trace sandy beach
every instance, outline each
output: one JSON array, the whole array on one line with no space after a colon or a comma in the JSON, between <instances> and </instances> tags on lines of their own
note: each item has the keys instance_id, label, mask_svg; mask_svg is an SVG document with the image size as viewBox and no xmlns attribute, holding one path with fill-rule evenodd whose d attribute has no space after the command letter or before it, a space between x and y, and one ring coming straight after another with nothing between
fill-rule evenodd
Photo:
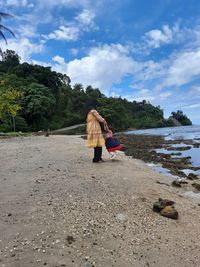
<instances>
[{"instance_id":1,"label":"sandy beach","mask_svg":"<svg viewBox=\"0 0 200 267\"><path fill-rule=\"evenodd\" d=\"M147 266L164 267L183 267L200 266L200 209L199 202L183 196L184 188L176 188L171 186L171 181L169 177L156 173L143 162L126 156L123 152L119 152L116 160L110 160L106 149L103 151L105 162L101 163L92 163L93 150L86 147L86 141L79 136L64 136L36 136L0 139L0 184L0 267L38 267L42 266L55 267L65 266L70 267L139 267ZM179 214L179 220L174 220L164 217L152 210L153 204L159 197L171 199L176 202L175 206Z\"/></svg>"}]
</instances>

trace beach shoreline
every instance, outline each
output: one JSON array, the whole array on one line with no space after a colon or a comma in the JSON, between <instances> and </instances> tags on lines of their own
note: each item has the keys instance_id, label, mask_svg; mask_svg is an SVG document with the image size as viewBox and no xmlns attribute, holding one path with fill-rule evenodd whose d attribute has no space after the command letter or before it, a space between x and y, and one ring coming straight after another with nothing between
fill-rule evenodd
<instances>
[{"instance_id":1,"label":"beach shoreline","mask_svg":"<svg viewBox=\"0 0 200 267\"><path fill-rule=\"evenodd\" d=\"M24 267L34 267L46 265L52 267L60 266L75 267L100 267L165 266L200 266L200 257L199 253L200 245L199 237L200 231L199 223L200 219L199 206L200 200L195 200L182 195L186 189L171 186L171 181L169 177L157 173L147 166L143 161L127 156L122 152L118 153L117 160L112 161L104 148L103 153L106 162L96 164L92 163L93 150L86 147L86 141L79 136L50 135L49 137L41 136L35 136L0 139L0 144L2 156L0 160L0 215L2 219L0 223L0 266L11 267L17 266ZM166 218L152 211L153 204L159 197L174 200L180 217L177 221Z\"/></svg>"}]
</instances>

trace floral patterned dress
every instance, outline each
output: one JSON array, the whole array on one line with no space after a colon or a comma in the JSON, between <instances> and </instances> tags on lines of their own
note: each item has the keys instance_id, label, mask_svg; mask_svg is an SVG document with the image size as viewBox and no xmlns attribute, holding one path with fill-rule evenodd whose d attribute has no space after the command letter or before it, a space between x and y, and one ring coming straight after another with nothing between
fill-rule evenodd
<instances>
[{"instance_id":1,"label":"floral patterned dress","mask_svg":"<svg viewBox=\"0 0 200 267\"><path fill-rule=\"evenodd\" d=\"M105 122L104 118L100 116L98 112L94 109L91 109L87 116L87 139L88 147L93 148L97 147L101 147L105 145L105 141L103 137L100 125L100 123L104 123Z\"/></svg>"}]
</instances>

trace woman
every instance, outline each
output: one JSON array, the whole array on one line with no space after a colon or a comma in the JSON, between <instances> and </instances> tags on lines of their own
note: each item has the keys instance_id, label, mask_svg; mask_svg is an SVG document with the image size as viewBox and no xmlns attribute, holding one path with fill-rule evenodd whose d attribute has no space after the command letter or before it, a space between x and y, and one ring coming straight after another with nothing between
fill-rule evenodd
<instances>
[{"instance_id":1,"label":"woman","mask_svg":"<svg viewBox=\"0 0 200 267\"><path fill-rule=\"evenodd\" d=\"M106 145L105 144L105 141L103 136L102 133L100 123L103 124L104 128L108 127L107 126L107 124L104 118L100 116L96 109L97 101L93 101L89 106L88 108L87 121L87 137L88 147L93 148L94 148L94 155L93 162L95 163L104 161L102 159L102 146Z\"/></svg>"}]
</instances>

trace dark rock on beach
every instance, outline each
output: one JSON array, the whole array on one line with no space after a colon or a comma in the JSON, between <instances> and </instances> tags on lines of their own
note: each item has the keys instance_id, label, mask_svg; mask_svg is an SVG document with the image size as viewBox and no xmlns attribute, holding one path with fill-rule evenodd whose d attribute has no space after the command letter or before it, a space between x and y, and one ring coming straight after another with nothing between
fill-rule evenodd
<instances>
[{"instance_id":1,"label":"dark rock on beach","mask_svg":"<svg viewBox=\"0 0 200 267\"><path fill-rule=\"evenodd\" d=\"M153 204L153 209L155 212L159 212L164 208L167 206L170 206L175 204L175 202L170 200L166 199L159 198L158 201Z\"/></svg>"},{"instance_id":2,"label":"dark rock on beach","mask_svg":"<svg viewBox=\"0 0 200 267\"><path fill-rule=\"evenodd\" d=\"M200 143L197 143L193 144L193 147L196 148L200 148Z\"/></svg>"},{"instance_id":3,"label":"dark rock on beach","mask_svg":"<svg viewBox=\"0 0 200 267\"><path fill-rule=\"evenodd\" d=\"M162 216L167 217L173 219L178 219L178 213L176 209L175 210L174 206L167 206L161 210L160 213Z\"/></svg>"},{"instance_id":4,"label":"dark rock on beach","mask_svg":"<svg viewBox=\"0 0 200 267\"><path fill-rule=\"evenodd\" d=\"M192 180L198 179L198 176L197 175L193 173L189 173L187 177L187 179Z\"/></svg>"},{"instance_id":5,"label":"dark rock on beach","mask_svg":"<svg viewBox=\"0 0 200 267\"><path fill-rule=\"evenodd\" d=\"M200 191L200 184L196 183L192 183L192 186L199 191Z\"/></svg>"},{"instance_id":6,"label":"dark rock on beach","mask_svg":"<svg viewBox=\"0 0 200 267\"><path fill-rule=\"evenodd\" d=\"M72 244L75 240L73 236L67 236L66 241L67 239L68 244Z\"/></svg>"},{"instance_id":7,"label":"dark rock on beach","mask_svg":"<svg viewBox=\"0 0 200 267\"><path fill-rule=\"evenodd\" d=\"M165 148L170 151L172 150L179 151L183 151L188 150L192 148L191 146L185 146L181 147L171 147Z\"/></svg>"},{"instance_id":8,"label":"dark rock on beach","mask_svg":"<svg viewBox=\"0 0 200 267\"><path fill-rule=\"evenodd\" d=\"M172 183L173 186L177 187L181 187L182 184L188 184L188 182L184 180L174 180Z\"/></svg>"},{"instance_id":9,"label":"dark rock on beach","mask_svg":"<svg viewBox=\"0 0 200 267\"><path fill-rule=\"evenodd\" d=\"M181 185L180 181L176 180L175 179L172 183L173 186L177 187L181 187Z\"/></svg>"},{"instance_id":10,"label":"dark rock on beach","mask_svg":"<svg viewBox=\"0 0 200 267\"><path fill-rule=\"evenodd\" d=\"M160 213L162 216L167 217L173 219L178 219L178 213L174 206L175 202L170 200L166 199L159 198L158 201L153 204L153 211Z\"/></svg>"}]
</instances>

